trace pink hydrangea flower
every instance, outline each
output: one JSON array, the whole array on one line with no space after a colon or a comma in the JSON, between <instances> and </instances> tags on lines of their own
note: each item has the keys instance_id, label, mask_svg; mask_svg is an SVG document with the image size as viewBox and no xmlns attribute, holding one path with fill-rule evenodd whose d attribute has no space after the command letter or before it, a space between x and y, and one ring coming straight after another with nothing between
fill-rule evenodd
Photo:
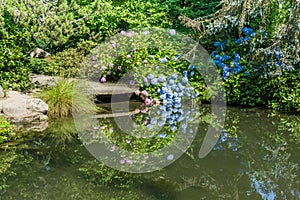
<instances>
[{"instance_id":1,"label":"pink hydrangea flower","mask_svg":"<svg viewBox=\"0 0 300 200\"><path fill-rule=\"evenodd\" d=\"M115 64L111 63L108 65L112 68L115 66L113 65Z\"/></svg>"},{"instance_id":2,"label":"pink hydrangea flower","mask_svg":"<svg viewBox=\"0 0 300 200\"><path fill-rule=\"evenodd\" d=\"M139 97L144 101L145 101L146 97L142 95L142 96Z\"/></svg>"},{"instance_id":3,"label":"pink hydrangea flower","mask_svg":"<svg viewBox=\"0 0 300 200\"><path fill-rule=\"evenodd\" d=\"M120 33L121 36L126 36L126 32L122 30Z\"/></svg>"},{"instance_id":4,"label":"pink hydrangea flower","mask_svg":"<svg viewBox=\"0 0 300 200\"><path fill-rule=\"evenodd\" d=\"M144 35L149 35L150 33L150 31L146 30L148 31L144 31L143 34Z\"/></svg>"},{"instance_id":5,"label":"pink hydrangea flower","mask_svg":"<svg viewBox=\"0 0 300 200\"><path fill-rule=\"evenodd\" d=\"M146 121L145 119L143 122L144 125L147 125L148 123L147 119Z\"/></svg>"},{"instance_id":6,"label":"pink hydrangea flower","mask_svg":"<svg viewBox=\"0 0 300 200\"><path fill-rule=\"evenodd\" d=\"M138 109L135 109L134 113L137 114L140 112L140 109L136 108Z\"/></svg>"},{"instance_id":7,"label":"pink hydrangea flower","mask_svg":"<svg viewBox=\"0 0 300 200\"><path fill-rule=\"evenodd\" d=\"M117 146L113 145L110 150L111 152L115 151L116 147Z\"/></svg>"},{"instance_id":8,"label":"pink hydrangea flower","mask_svg":"<svg viewBox=\"0 0 300 200\"><path fill-rule=\"evenodd\" d=\"M135 93L136 96L139 96L140 95L140 91L138 90L136 90Z\"/></svg>"},{"instance_id":9,"label":"pink hydrangea flower","mask_svg":"<svg viewBox=\"0 0 300 200\"><path fill-rule=\"evenodd\" d=\"M134 32L130 31L127 35L129 38L133 38L132 37L134 33Z\"/></svg>"},{"instance_id":10,"label":"pink hydrangea flower","mask_svg":"<svg viewBox=\"0 0 300 200\"><path fill-rule=\"evenodd\" d=\"M105 83L106 82L106 78L104 77L103 76L100 80L101 83Z\"/></svg>"},{"instance_id":11,"label":"pink hydrangea flower","mask_svg":"<svg viewBox=\"0 0 300 200\"><path fill-rule=\"evenodd\" d=\"M126 138L126 143L129 144L130 144L131 140L127 139Z\"/></svg>"},{"instance_id":12,"label":"pink hydrangea flower","mask_svg":"<svg viewBox=\"0 0 300 200\"><path fill-rule=\"evenodd\" d=\"M126 161L127 164L132 164L134 162L132 160L128 159Z\"/></svg>"},{"instance_id":13,"label":"pink hydrangea flower","mask_svg":"<svg viewBox=\"0 0 300 200\"><path fill-rule=\"evenodd\" d=\"M125 164L126 160L125 159L121 159L123 160L120 160L120 164Z\"/></svg>"},{"instance_id":14,"label":"pink hydrangea flower","mask_svg":"<svg viewBox=\"0 0 300 200\"><path fill-rule=\"evenodd\" d=\"M145 64L149 62L147 60L143 60L143 64L144 62Z\"/></svg>"},{"instance_id":15,"label":"pink hydrangea flower","mask_svg":"<svg viewBox=\"0 0 300 200\"><path fill-rule=\"evenodd\" d=\"M130 59L131 57L131 55L129 54L125 56L127 57L125 58Z\"/></svg>"},{"instance_id":16,"label":"pink hydrangea flower","mask_svg":"<svg viewBox=\"0 0 300 200\"><path fill-rule=\"evenodd\" d=\"M113 48L116 48L116 42L112 40L110 42Z\"/></svg>"},{"instance_id":17,"label":"pink hydrangea flower","mask_svg":"<svg viewBox=\"0 0 300 200\"><path fill-rule=\"evenodd\" d=\"M148 111L148 107L147 107L142 110L141 111L142 113L146 113Z\"/></svg>"},{"instance_id":18,"label":"pink hydrangea flower","mask_svg":"<svg viewBox=\"0 0 300 200\"><path fill-rule=\"evenodd\" d=\"M111 75L111 71L108 71L107 74L108 76Z\"/></svg>"},{"instance_id":19,"label":"pink hydrangea flower","mask_svg":"<svg viewBox=\"0 0 300 200\"><path fill-rule=\"evenodd\" d=\"M144 90L141 92L141 96L142 95L146 97L148 96L148 92Z\"/></svg>"},{"instance_id":20,"label":"pink hydrangea flower","mask_svg":"<svg viewBox=\"0 0 300 200\"><path fill-rule=\"evenodd\" d=\"M156 106L160 105L160 101L158 99L154 99L151 101L155 104L153 105Z\"/></svg>"},{"instance_id":21,"label":"pink hydrangea flower","mask_svg":"<svg viewBox=\"0 0 300 200\"><path fill-rule=\"evenodd\" d=\"M118 70L121 70L122 68L122 66L118 66Z\"/></svg>"},{"instance_id":22,"label":"pink hydrangea flower","mask_svg":"<svg viewBox=\"0 0 300 200\"><path fill-rule=\"evenodd\" d=\"M146 99L145 100L145 105L148 106L151 104L151 100L148 98Z\"/></svg>"},{"instance_id":23,"label":"pink hydrangea flower","mask_svg":"<svg viewBox=\"0 0 300 200\"><path fill-rule=\"evenodd\" d=\"M113 128L109 128L109 132L111 133L115 130Z\"/></svg>"},{"instance_id":24,"label":"pink hydrangea flower","mask_svg":"<svg viewBox=\"0 0 300 200\"><path fill-rule=\"evenodd\" d=\"M145 76L144 81L145 84L146 82L147 84L148 80Z\"/></svg>"}]
</instances>

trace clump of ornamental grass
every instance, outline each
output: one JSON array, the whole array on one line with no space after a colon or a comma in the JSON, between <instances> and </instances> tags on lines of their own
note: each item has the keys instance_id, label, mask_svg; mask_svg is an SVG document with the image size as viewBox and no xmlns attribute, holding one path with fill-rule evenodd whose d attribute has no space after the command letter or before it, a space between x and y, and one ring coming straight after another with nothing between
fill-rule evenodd
<instances>
[{"instance_id":1,"label":"clump of ornamental grass","mask_svg":"<svg viewBox=\"0 0 300 200\"><path fill-rule=\"evenodd\" d=\"M95 112L97 111L97 108L93 101L89 98L87 96L76 84L75 80L61 79L55 85L51 87L46 89L38 95L41 98L47 103L49 107L48 116L52 118L63 118L72 116L73 111L74 112L82 114L86 113Z\"/></svg>"}]
</instances>

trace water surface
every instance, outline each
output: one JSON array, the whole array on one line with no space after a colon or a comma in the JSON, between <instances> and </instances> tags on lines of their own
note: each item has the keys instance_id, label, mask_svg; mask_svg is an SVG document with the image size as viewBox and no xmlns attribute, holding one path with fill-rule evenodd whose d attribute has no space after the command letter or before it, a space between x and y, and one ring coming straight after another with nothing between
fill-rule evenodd
<instances>
[{"instance_id":1,"label":"water surface","mask_svg":"<svg viewBox=\"0 0 300 200\"><path fill-rule=\"evenodd\" d=\"M94 159L81 144L78 140L65 137L67 144L59 142L59 138L44 136L42 140L28 141L15 151L0 151L1 158L16 156L16 161L12 162L6 173L2 174L3 182L10 187L2 190L1 199L99 199L103 200L118 199L180 200L219 199L264 199L268 200L277 199L285 199L289 200L300 199L299 166L300 161L299 136L299 124L287 123L297 121L297 116L276 115L272 116L269 111L261 109L228 108L225 127L221 137L213 150L204 159L199 159L197 156L207 128L206 126L200 127L196 138L186 154L169 166L161 170L132 178L133 182L129 187L113 181L105 185L96 181L99 175ZM88 166L95 167L94 172L84 173L84 169ZM91 160L94 164L88 165ZM284 119L288 121L283 123Z\"/></svg>"}]
</instances>

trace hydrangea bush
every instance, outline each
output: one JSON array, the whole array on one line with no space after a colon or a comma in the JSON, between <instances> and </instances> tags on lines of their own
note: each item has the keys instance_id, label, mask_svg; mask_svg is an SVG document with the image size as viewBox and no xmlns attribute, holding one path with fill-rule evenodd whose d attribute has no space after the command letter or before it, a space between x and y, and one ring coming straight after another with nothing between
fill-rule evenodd
<instances>
[{"instance_id":1,"label":"hydrangea bush","mask_svg":"<svg viewBox=\"0 0 300 200\"><path fill-rule=\"evenodd\" d=\"M299 111L299 98L298 91L300 86L294 82L299 82L299 67L300 57L299 50L300 46L299 39L299 17L300 9L298 0L288 1L267 0L267 1L248 0L236 1L238 0L220 2L219 10L212 14L191 19L186 16L181 16L180 19L185 25L198 31L201 42L206 44L206 48L212 51L212 55L216 64L220 68L225 84L228 103L236 105L259 106L269 106L273 108L288 111ZM274 91L271 95L269 91Z\"/></svg>"}]
</instances>

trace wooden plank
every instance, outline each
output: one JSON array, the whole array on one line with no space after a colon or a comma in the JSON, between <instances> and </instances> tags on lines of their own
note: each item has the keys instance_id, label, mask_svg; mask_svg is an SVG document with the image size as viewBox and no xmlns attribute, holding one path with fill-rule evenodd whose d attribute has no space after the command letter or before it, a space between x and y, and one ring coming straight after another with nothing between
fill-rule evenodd
<instances>
[{"instance_id":1,"label":"wooden plank","mask_svg":"<svg viewBox=\"0 0 300 200\"><path fill-rule=\"evenodd\" d=\"M109 83L102 83L94 81L86 81L86 84L90 87L92 91L91 92L98 95L110 95L115 94L113 95L124 94L133 94L135 90L139 89L137 88L129 87L128 85Z\"/></svg>"},{"instance_id":2,"label":"wooden plank","mask_svg":"<svg viewBox=\"0 0 300 200\"><path fill-rule=\"evenodd\" d=\"M83 79L72 79L72 78L69 80L76 80L79 84L84 86L84 90L86 88L87 90L93 94L100 95L108 95L117 94L115 95L122 94L128 94L132 95L134 91L138 89L137 87L129 87L131 86L125 84L111 83L100 83L99 81L95 81ZM31 76L31 79L32 83L39 83L40 86L53 86L61 77L54 76L40 75L35 74Z\"/></svg>"},{"instance_id":3,"label":"wooden plank","mask_svg":"<svg viewBox=\"0 0 300 200\"><path fill-rule=\"evenodd\" d=\"M116 113L106 114L99 114L92 117L94 118L98 118L96 119L103 118L107 118L122 117L129 116L135 114L135 112L133 111L131 112Z\"/></svg>"}]
</instances>

